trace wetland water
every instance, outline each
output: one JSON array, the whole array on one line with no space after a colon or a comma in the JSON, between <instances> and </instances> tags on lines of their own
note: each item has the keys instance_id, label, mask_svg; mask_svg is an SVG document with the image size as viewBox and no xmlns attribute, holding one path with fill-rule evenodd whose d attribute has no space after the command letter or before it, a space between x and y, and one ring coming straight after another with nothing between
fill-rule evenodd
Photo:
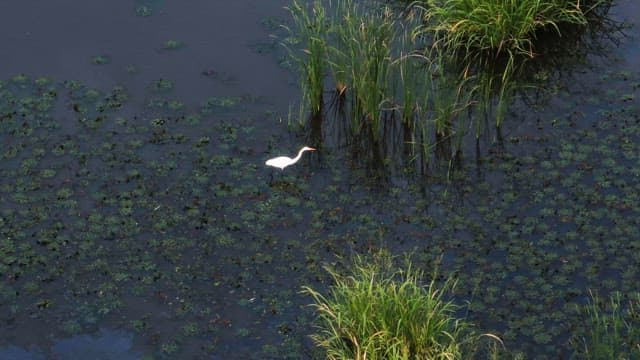
<instances>
[{"instance_id":1,"label":"wetland water","mask_svg":"<svg viewBox=\"0 0 640 360\"><path fill-rule=\"evenodd\" d=\"M469 317L481 331L500 334L509 350L525 352L528 358L569 358L569 334L585 325L574 306L587 303L589 289L604 295L616 290L629 294L639 290L640 270L640 53L637 3L622 0L612 10L612 18L631 24L615 41L604 41L604 54L586 54L584 64L551 73L542 101L517 101L504 123L502 144L489 144L479 164L468 160L465 176L448 183L427 182L408 177L383 184L373 181L336 146L310 155L270 182L270 171L263 166L268 157L293 154L306 140L286 129L288 105L300 98L295 77L286 69L271 34L281 33L274 25L286 20L285 1L190 1L188 7L179 2L158 0L121 2L8 0L0 3L0 59L0 323L0 359L136 358L223 359L311 358L318 355L307 337L313 330L310 298L299 295L300 286L326 287L324 264L346 265L348 256L383 247L399 255L411 250L416 263L428 270L437 262L441 271L459 278L457 301L470 301Z\"/></svg>"}]
</instances>

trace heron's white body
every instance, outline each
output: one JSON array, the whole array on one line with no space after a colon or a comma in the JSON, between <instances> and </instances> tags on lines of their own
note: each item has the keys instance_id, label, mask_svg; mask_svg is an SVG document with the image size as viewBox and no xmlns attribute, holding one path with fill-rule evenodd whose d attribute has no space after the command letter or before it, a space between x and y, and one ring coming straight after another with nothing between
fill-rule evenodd
<instances>
[{"instance_id":1,"label":"heron's white body","mask_svg":"<svg viewBox=\"0 0 640 360\"><path fill-rule=\"evenodd\" d=\"M305 151L314 151L317 149L305 146L300 150L295 158L291 158L286 156L282 156L270 159L265 162L266 165L282 169L297 162Z\"/></svg>"}]
</instances>

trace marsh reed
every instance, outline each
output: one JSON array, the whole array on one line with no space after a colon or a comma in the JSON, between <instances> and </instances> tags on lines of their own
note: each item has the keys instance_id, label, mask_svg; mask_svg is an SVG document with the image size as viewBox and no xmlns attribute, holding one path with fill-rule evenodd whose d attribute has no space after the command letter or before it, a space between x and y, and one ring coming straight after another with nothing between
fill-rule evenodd
<instances>
[{"instance_id":1,"label":"marsh reed","mask_svg":"<svg viewBox=\"0 0 640 360\"><path fill-rule=\"evenodd\" d=\"M343 122L348 131L347 142L367 147L373 164L387 164L396 160L391 152L398 140L405 143L406 162L420 161L420 169L427 170L431 161L442 159L451 165L462 157L463 140L468 133L475 133L477 150L480 136L492 121L498 130L506 117L513 97L524 86L518 82L524 62L536 56L536 35L542 31L560 31L561 25L587 26L589 13L608 0L579 2L564 0L418 0L398 15L388 3L376 1L332 0L315 0L307 8L297 0L293 0L290 10L295 26L290 32L299 39L299 52L289 47L298 64L304 101L310 109L314 133L321 132L325 83L333 90L332 102L339 113L333 120Z\"/></svg>"},{"instance_id":2,"label":"marsh reed","mask_svg":"<svg viewBox=\"0 0 640 360\"><path fill-rule=\"evenodd\" d=\"M295 48L291 46L286 46L299 71L302 91L306 104L310 109L313 116L320 116L322 112L324 87L327 63L327 47L326 36L328 25L325 8L320 0L315 0L309 9L298 0L293 0L288 9L294 22L294 29L282 25L295 37L290 38L297 39L298 43Z\"/></svg>"},{"instance_id":3,"label":"marsh reed","mask_svg":"<svg viewBox=\"0 0 640 360\"><path fill-rule=\"evenodd\" d=\"M581 358L590 360L609 359L635 359L640 357L640 293L626 294L627 301L623 301L622 293L614 292L608 297L608 301L604 301L594 293L590 292L590 302L580 311L587 316L587 322L582 336L574 336L572 342Z\"/></svg>"}]
</instances>

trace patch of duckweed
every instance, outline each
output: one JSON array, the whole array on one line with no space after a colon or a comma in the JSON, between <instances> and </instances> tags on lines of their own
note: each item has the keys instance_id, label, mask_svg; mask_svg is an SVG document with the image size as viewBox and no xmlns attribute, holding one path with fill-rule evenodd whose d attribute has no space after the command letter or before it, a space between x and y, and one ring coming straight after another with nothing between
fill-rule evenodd
<instances>
[{"instance_id":1,"label":"patch of duckweed","mask_svg":"<svg viewBox=\"0 0 640 360\"><path fill-rule=\"evenodd\" d=\"M189 125L194 126L200 124L201 120L201 116L198 114L187 114L184 119L186 124Z\"/></svg>"},{"instance_id":2,"label":"patch of duckweed","mask_svg":"<svg viewBox=\"0 0 640 360\"><path fill-rule=\"evenodd\" d=\"M163 45L163 49L166 50L175 50L180 49L184 47L184 42L183 42L179 40L172 39L165 41L165 43Z\"/></svg>"},{"instance_id":3,"label":"patch of duckweed","mask_svg":"<svg viewBox=\"0 0 640 360\"><path fill-rule=\"evenodd\" d=\"M141 17L148 17L152 15L153 13L153 9L149 6L144 5L140 5L135 8L135 12L136 16Z\"/></svg>"},{"instance_id":4,"label":"patch of duckweed","mask_svg":"<svg viewBox=\"0 0 640 360\"><path fill-rule=\"evenodd\" d=\"M151 88L154 92L162 93L171 91L174 87L174 82L168 79L158 79L152 83Z\"/></svg>"},{"instance_id":5,"label":"patch of duckweed","mask_svg":"<svg viewBox=\"0 0 640 360\"><path fill-rule=\"evenodd\" d=\"M95 65L103 65L108 64L112 61L111 60L110 56L106 55L96 55L91 58L91 63Z\"/></svg>"},{"instance_id":6,"label":"patch of duckweed","mask_svg":"<svg viewBox=\"0 0 640 360\"><path fill-rule=\"evenodd\" d=\"M125 67L125 71L129 74L135 74L139 73L139 69L136 65L132 64L130 64Z\"/></svg>"},{"instance_id":7,"label":"patch of duckweed","mask_svg":"<svg viewBox=\"0 0 640 360\"><path fill-rule=\"evenodd\" d=\"M201 113L204 115L209 115L220 112L227 112L231 110L237 110L241 105L250 103L255 102L256 99L250 96L227 96L225 97L211 97L207 99L202 103L201 108Z\"/></svg>"},{"instance_id":8,"label":"patch of duckweed","mask_svg":"<svg viewBox=\"0 0 640 360\"><path fill-rule=\"evenodd\" d=\"M165 355L169 356L174 354L178 351L179 347L178 343L175 341L171 340L169 341L161 344L160 346L160 350L163 355Z\"/></svg>"}]
</instances>

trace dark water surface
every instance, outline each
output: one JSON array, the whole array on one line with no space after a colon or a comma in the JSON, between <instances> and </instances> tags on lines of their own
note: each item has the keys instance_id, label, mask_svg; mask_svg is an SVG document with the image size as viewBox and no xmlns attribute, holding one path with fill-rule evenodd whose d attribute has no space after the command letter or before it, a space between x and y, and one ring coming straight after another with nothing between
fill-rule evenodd
<instances>
[{"instance_id":1,"label":"dark water surface","mask_svg":"<svg viewBox=\"0 0 640 360\"><path fill-rule=\"evenodd\" d=\"M79 79L87 86L108 89L115 85L123 85L141 101L150 82L160 79L168 79L176 83L175 95L193 106L208 96L223 93L228 96L249 94L289 105L287 98L294 95L288 82L290 75L272 59L266 60L260 53L260 45L270 43L267 31L269 21L286 15L283 9L286 1L235 1L231 2L196 0L190 2L188 6L174 1L129 1L116 4L102 1L82 1L64 0L53 3L42 1L9 1L1 3L3 44L0 54L3 60L2 72L5 77L23 73L33 77L46 76L61 80ZM185 46L176 50L164 50L165 43L170 40L181 41ZM102 55L109 57L109 63L103 66L92 65L92 58ZM140 8L150 9L151 16L139 16Z\"/></svg>"},{"instance_id":2,"label":"dark water surface","mask_svg":"<svg viewBox=\"0 0 640 360\"><path fill-rule=\"evenodd\" d=\"M616 34L601 55L587 55L588 64L553 73L539 101L518 101L505 124L502 143L493 142L484 150L480 164L468 160L466 175L446 184L407 177L382 184L371 179L339 147L323 149L273 178L263 164L268 157L294 153L306 140L286 129L288 106L301 96L270 34L283 34L273 24L286 19L285 1L129 1L125 2L8 0L0 3L0 80L0 348L0 359L297 359L318 356L307 336L313 331L310 299L298 293L303 285L326 288L325 264L345 266L350 255L386 247L396 254L412 251L417 265L429 272L434 263L460 280L455 300L471 302L469 316L481 331L500 334L509 350L526 353L527 358L569 358L569 336L584 327L584 319L574 308L587 302L589 289L605 294L618 290L627 295L638 291L640 276L640 55L637 2L620 0L611 17L629 22L625 37Z\"/></svg>"}]
</instances>

